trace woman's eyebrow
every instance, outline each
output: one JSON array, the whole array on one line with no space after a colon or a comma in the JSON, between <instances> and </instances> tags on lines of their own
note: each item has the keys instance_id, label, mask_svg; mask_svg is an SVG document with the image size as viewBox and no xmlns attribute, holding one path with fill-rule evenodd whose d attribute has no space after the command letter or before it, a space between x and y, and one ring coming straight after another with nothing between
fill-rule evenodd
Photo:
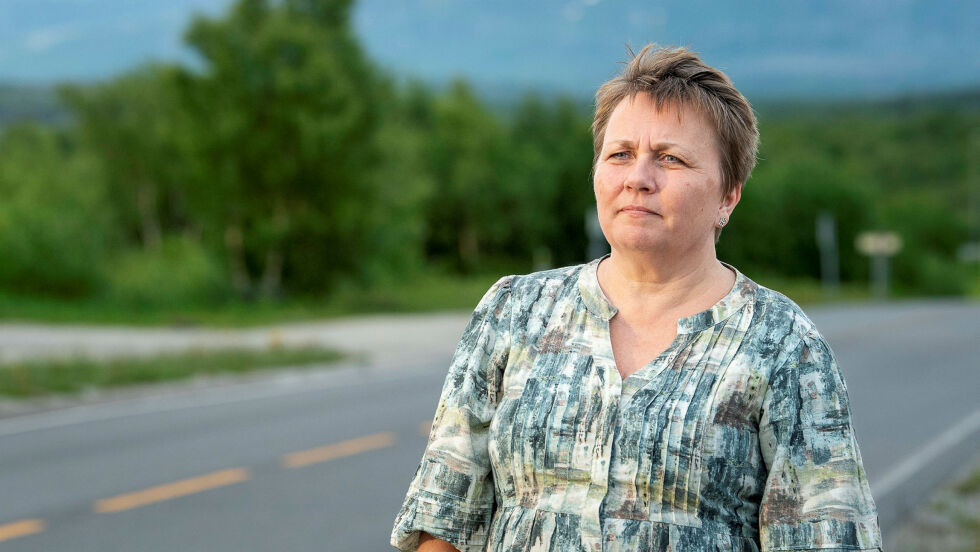
<instances>
[{"instance_id":1,"label":"woman's eyebrow","mask_svg":"<svg viewBox=\"0 0 980 552\"><path fill-rule=\"evenodd\" d=\"M659 151L672 150L686 156L693 156L695 152L677 143L668 141L663 141L656 143L650 145L652 151Z\"/></svg>"},{"instance_id":2,"label":"woman's eyebrow","mask_svg":"<svg viewBox=\"0 0 980 552\"><path fill-rule=\"evenodd\" d=\"M608 142L606 145L607 148L617 148L636 149L636 143L630 140L622 139Z\"/></svg>"},{"instance_id":3,"label":"woman's eyebrow","mask_svg":"<svg viewBox=\"0 0 980 552\"><path fill-rule=\"evenodd\" d=\"M668 141L663 141L651 144L651 150L657 151L661 150L670 149L676 149L682 151L688 151L684 147L677 143Z\"/></svg>"},{"instance_id":4,"label":"woman's eyebrow","mask_svg":"<svg viewBox=\"0 0 980 552\"><path fill-rule=\"evenodd\" d=\"M650 145L650 151L662 151L670 149L674 150L689 157L694 153L690 150L675 142L667 141L661 141ZM617 140L612 140L606 143L604 149L626 149L633 150L637 148L636 142L626 139L621 139Z\"/></svg>"}]
</instances>

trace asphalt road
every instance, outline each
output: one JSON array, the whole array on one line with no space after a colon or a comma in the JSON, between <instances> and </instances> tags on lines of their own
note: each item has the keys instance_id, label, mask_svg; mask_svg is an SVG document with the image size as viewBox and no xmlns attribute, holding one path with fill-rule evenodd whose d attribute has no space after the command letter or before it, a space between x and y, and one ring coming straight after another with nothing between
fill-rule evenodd
<instances>
[{"instance_id":1,"label":"asphalt road","mask_svg":"<svg viewBox=\"0 0 980 552\"><path fill-rule=\"evenodd\" d=\"M425 445L427 430L455 340L466 317L408 319L397 335L412 331L426 336L423 345L398 356L387 347L369 363L306 373L293 373L214 388L186 388L0 420L0 551L111 550L160 551L323 550L385 551L393 519ZM886 537L905 512L980 446L980 304L917 302L807 310L838 355L848 386L858 438ZM362 348L387 330L363 324Z\"/></svg>"}]
</instances>

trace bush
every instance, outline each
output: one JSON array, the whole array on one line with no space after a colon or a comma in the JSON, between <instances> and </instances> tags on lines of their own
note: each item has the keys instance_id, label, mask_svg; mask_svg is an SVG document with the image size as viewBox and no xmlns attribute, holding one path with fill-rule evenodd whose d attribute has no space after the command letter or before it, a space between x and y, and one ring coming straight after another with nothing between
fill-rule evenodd
<instances>
[{"instance_id":1,"label":"bush","mask_svg":"<svg viewBox=\"0 0 980 552\"><path fill-rule=\"evenodd\" d=\"M967 265L957 262L956 251L959 245L967 241L969 237L967 220L947 208L935 195L925 191L914 191L897 194L884 212L888 227L896 230L903 239L903 248L893 259L893 276L897 286L908 294L945 295L958 295L966 292L969 285L969 270Z\"/></svg>"},{"instance_id":2,"label":"bush","mask_svg":"<svg viewBox=\"0 0 980 552\"><path fill-rule=\"evenodd\" d=\"M159 249L126 251L109 263L105 276L109 284L108 293L113 300L136 306L153 306L213 304L229 298L231 291L226 285L227 280L220 266L198 241L189 238L169 237L164 239Z\"/></svg>"}]
</instances>

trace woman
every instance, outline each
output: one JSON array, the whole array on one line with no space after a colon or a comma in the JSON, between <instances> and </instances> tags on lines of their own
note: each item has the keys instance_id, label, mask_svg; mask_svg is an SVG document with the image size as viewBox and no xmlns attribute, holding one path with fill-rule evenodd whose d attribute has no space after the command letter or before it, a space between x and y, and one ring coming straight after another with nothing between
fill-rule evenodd
<instances>
[{"instance_id":1,"label":"woman","mask_svg":"<svg viewBox=\"0 0 980 552\"><path fill-rule=\"evenodd\" d=\"M686 49L655 49L648 46L598 92L594 125L594 187L600 223L612 253L589 264L500 279L483 297L460 341L440 398L427 448L395 524L391 544L404 551L670 551L881 550L876 513L852 425L845 384L828 344L796 304L716 259L715 244L754 165L758 135L751 107L725 76Z\"/></svg>"}]
</instances>

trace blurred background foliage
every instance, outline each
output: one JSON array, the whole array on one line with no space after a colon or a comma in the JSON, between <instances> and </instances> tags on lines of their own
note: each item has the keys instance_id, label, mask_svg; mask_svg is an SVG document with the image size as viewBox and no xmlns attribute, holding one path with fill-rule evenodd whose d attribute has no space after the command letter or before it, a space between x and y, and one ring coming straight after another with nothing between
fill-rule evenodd
<instances>
[{"instance_id":1,"label":"blurred background foliage","mask_svg":"<svg viewBox=\"0 0 980 552\"><path fill-rule=\"evenodd\" d=\"M324 300L338 312L422 308L417 299L434 307L469 306L497 275L588 261L587 217L591 206L591 102L531 93L514 101L490 104L465 80L438 87L391 77L365 55L350 27L351 0L240 0L221 17L196 17L184 37L201 58L200 66L149 64L97 85L62 85L55 96L0 88L0 308L17 315L16 305L79 302L133 309L195 310L233 304L295 305L297 301ZM758 105L762 143L759 163L718 246L718 256L759 281L815 282L821 276L814 221L822 210L835 214L843 285L866 286L869 262L853 245L858 232L879 229L898 231L906 245L893 261L894 284L901 295L962 294L979 287L977 263L958 260L957 250L977 237L979 90L949 95L847 103L774 103ZM391 298L410 289L416 294L401 301ZM460 302L436 296L456 293Z\"/></svg>"}]
</instances>

